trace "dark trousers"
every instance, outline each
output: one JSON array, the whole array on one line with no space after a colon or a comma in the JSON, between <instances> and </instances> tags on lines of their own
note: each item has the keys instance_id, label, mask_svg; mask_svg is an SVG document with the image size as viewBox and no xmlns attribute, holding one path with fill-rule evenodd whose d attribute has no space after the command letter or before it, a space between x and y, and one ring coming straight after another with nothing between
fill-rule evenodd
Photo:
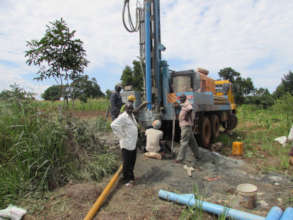
<instances>
[{"instance_id":1,"label":"dark trousers","mask_svg":"<svg viewBox=\"0 0 293 220\"><path fill-rule=\"evenodd\" d=\"M120 111L115 111L117 112L111 112L111 118L113 122L119 115Z\"/></svg>"},{"instance_id":2,"label":"dark trousers","mask_svg":"<svg viewBox=\"0 0 293 220\"><path fill-rule=\"evenodd\" d=\"M122 150L123 168L123 179L126 183L127 182L135 179L133 169L134 171L134 168L136 160L136 149L134 150L128 150L123 148Z\"/></svg>"}]
</instances>

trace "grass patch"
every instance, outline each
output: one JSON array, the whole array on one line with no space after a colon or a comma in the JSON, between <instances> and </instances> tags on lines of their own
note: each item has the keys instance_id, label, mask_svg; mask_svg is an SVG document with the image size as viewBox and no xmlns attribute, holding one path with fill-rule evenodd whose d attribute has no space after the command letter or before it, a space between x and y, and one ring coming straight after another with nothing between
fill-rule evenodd
<instances>
[{"instance_id":1,"label":"grass patch","mask_svg":"<svg viewBox=\"0 0 293 220\"><path fill-rule=\"evenodd\" d=\"M292 146L290 143L284 146L283 146L273 140L276 138L282 136L288 136L290 128L293 124L293 115L289 114L292 108L289 103L287 99L278 101L270 108L266 109L262 109L254 105L243 105L238 108L237 115L239 123L236 129L230 134L223 134L215 140L223 143L225 147L223 148L221 153L227 155L231 155L232 147L232 143L235 141L241 141L244 145L244 157L253 161L262 161L261 163L256 162L257 166L264 171L285 172L293 176L293 170L288 163L289 158L288 154Z\"/></svg>"},{"instance_id":2,"label":"grass patch","mask_svg":"<svg viewBox=\"0 0 293 220\"><path fill-rule=\"evenodd\" d=\"M108 129L110 125L98 118L95 126L91 126L84 121L77 120L62 110L54 111L53 107L45 108L38 102L28 99L11 98L9 101L1 101L0 106L0 208L4 208L10 203L17 204L17 199L38 194L43 194L49 190L52 190L67 183L71 178L100 180L104 176L113 172L118 166L115 157L109 153L107 148L101 144L96 136L96 132L102 127ZM103 105L100 109L104 109Z\"/></svg>"},{"instance_id":3,"label":"grass patch","mask_svg":"<svg viewBox=\"0 0 293 220\"><path fill-rule=\"evenodd\" d=\"M107 109L109 105L109 100L104 98L100 98L96 99L88 99L88 101L86 102L82 102L79 100L75 100L74 102L70 101L69 100L68 106L63 102L65 101L36 101L38 105L39 105L41 109L57 109L64 108L68 110L83 111L107 111Z\"/></svg>"}]
</instances>

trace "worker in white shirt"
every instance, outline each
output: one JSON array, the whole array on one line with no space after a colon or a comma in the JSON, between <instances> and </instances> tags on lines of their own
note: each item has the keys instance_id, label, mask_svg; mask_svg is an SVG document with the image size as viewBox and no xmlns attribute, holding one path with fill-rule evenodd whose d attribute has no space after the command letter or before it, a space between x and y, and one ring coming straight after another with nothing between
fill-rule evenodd
<instances>
[{"instance_id":1,"label":"worker in white shirt","mask_svg":"<svg viewBox=\"0 0 293 220\"><path fill-rule=\"evenodd\" d=\"M125 182L127 186L133 186L135 178L133 172L136 160L136 145L138 134L137 122L133 114L133 106L130 102L125 105L125 111L121 114L111 123L111 127L115 135L119 138L119 142L122 153L123 165L123 182Z\"/></svg>"},{"instance_id":2,"label":"worker in white shirt","mask_svg":"<svg viewBox=\"0 0 293 220\"><path fill-rule=\"evenodd\" d=\"M155 120L152 124L153 128L150 128L145 131L146 139L146 151L145 156L152 158L161 159L162 159L162 156L166 154L164 153L168 153L172 152L168 148L166 142L162 140L163 138L163 131L159 130L161 127L161 121L159 120Z\"/></svg>"},{"instance_id":3,"label":"worker in white shirt","mask_svg":"<svg viewBox=\"0 0 293 220\"><path fill-rule=\"evenodd\" d=\"M146 151L151 152L153 152L158 153L160 150L160 141L162 140L163 136L163 132L160 130L159 130L161 126L161 121L159 120L155 120L152 124L153 128L150 128L145 131L146 139Z\"/></svg>"}]
</instances>

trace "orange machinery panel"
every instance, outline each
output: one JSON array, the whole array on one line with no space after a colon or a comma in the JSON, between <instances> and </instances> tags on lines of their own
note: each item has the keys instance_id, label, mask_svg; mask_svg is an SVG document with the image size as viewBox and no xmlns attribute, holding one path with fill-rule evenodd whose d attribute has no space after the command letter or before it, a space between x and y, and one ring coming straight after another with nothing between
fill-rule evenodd
<instances>
[{"instance_id":1,"label":"orange machinery panel","mask_svg":"<svg viewBox=\"0 0 293 220\"><path fill-rule=\"evenodd\" d=\"M209 77L204 74L200 73L200 84L201 92L212 92L214 95L216 91L215 88L215 84L213 79Z\"/></svg>"}]
</instances>

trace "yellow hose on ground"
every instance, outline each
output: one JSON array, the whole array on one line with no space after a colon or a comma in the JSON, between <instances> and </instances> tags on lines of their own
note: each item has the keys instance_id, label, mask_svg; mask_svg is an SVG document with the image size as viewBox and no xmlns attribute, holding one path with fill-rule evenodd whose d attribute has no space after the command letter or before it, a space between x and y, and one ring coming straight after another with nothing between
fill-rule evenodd
<instances>
[{"instance_id":1,"label":"yellow hose on ground","mask_svg":"<svg viewBox=\"0 0 293 220\"><path fill-rule=\"evenodd\" d=\"M89 211L87 215L84 219L85 220L92 220L96 213L99 209L102 204L107 197L110 191L114 185L117 181L119 176L122 171L122 165L121 165L112 178L103 191L96 201L92 207Z\"/></svg>"}]
</instances>

